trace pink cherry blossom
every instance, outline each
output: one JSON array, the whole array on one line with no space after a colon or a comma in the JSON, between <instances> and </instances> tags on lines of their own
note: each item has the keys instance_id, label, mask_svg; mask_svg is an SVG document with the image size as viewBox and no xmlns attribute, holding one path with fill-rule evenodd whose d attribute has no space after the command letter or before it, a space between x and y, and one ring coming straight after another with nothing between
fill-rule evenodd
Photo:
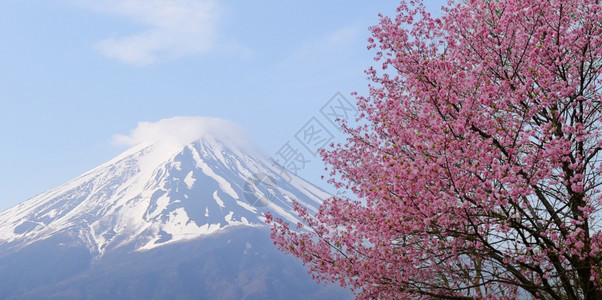
<instances>
[{"instance_id":1,"label":"pink cherry blossom","mask_svg":"<svg viewBox=\"0 0 602 300\"><path fill-rule=\"evenodd\" d=\"M369 95L357 97L360 116L356 127L344 126L348 141L321 153L330 170L334 187L353 191L354 197L337 196L326 200L317 213L311 213L299 204L294 207L304 223L290 226L282 220L268 216L274 242L284 251L302 259L316 280L336 282L351 289L359 298L402 299L507 299L526 298L559 299L602 299L602 241L600 213L601 202L602 138L602 12L599 0L467 0L447 6L442 17L434 18L426 12L421 1L402 2L395 17L381 16L380 23L372 28L368 48L375 52L376 65L366 71L372 82Z\"/></svg>"}]
</instances>

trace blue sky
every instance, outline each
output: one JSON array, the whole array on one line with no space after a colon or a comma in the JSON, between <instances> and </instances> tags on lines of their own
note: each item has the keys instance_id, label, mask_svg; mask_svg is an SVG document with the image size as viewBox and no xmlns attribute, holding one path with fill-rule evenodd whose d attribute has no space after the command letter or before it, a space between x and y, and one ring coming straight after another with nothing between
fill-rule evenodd
<instances>
[{"instance_id":1,"label":"blue sky","mask_svg":"<svg viewBox=\"0 0 602 300\"><path fill-rule=\"evenodd\" d=\"M399 1L281 1L161 0L45 0L1 1L0 27L0 134L2 141L0 148L0 191L0 210L10 207L48 189L55 187L110 159L126 149L110 141L118 134L128 134L141 121L155 121L176 116L208 116L230 120L249 130L268 154L275 154L288 142L294 145L296 133L314 118L336 135L341 136L319 111L338 91L350 101L356 101L349 94L354 91L365 94L368 83L363 70L372 64L373 52L366 50L368 27L377 23L379 12L393 16ZM309 161L299 174L311 181L318 182L322 162L306 152ZM429 1L430 11L438 12L443 1Z\"/></svg>"}]
</instances>

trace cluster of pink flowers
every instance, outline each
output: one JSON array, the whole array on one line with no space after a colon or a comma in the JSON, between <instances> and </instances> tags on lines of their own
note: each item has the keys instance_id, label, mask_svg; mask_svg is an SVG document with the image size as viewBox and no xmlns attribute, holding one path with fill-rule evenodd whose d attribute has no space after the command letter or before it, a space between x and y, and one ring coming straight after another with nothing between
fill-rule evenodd
<instances>
[{"instance_id":1,"label":"cluster of pink flowers","mask_svg":"<svg viewBox=\"0 0 602 300\"><path fill-rule=\"evenodd\" d=\"M351 190L357 198L334 197L325 201L317 214L311 214L298 204L295 208L304 222L291 229L283 220L268 218L273 227L273 239L282 250L301 258L318 281L334 281L351 288L360 298L489 298L512 299L519 297L562 299L592 299L602 297L602 242L600 222L602 157L599 152L602 146L602 13L599 1L589 0L466 0L459 4L450 3L441 18L432 18L419 1L401 2L396 18L382 17L379 26L373 26L368 48L377 50L375 59L380 67L366 70L373 83L368 97L358 97L361 125L344 128L349 136L345 145L337 145L322 154L333 175L332 183L338 188Z\"/></svg>"}]
</instances>

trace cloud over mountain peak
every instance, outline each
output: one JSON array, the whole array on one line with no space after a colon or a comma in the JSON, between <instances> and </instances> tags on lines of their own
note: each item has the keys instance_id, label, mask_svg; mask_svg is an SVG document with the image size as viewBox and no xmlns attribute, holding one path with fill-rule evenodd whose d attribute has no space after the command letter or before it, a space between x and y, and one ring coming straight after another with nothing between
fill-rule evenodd
<instances>
[{"instance_id":1,"label":"cloud over mountain peak","mask_svg":"<svg viewBox=\"0 0 602 300\"><path fill-rule=\"evenodd\" d=\"M186 117L180 116L160 120L155 122L139 122L137 127L131 131L128 135L115 135L113 138L113 143L119 145L133 146L144 143L151 144L159 143L164 144L173 144L184 145L192 143L199 140L215 140L230 146L247 151L252 151L256 150L255 143L250 133L236 124L230 121L222 119L209 117Z\"/></svg>"}]
</instances>

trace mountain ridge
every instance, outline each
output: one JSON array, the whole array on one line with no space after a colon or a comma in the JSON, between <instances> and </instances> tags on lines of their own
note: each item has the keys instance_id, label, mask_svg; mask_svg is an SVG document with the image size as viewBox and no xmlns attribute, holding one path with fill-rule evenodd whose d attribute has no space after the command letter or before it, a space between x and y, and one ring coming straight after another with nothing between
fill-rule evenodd
<instances>
[{"instance_id":1,"label":"mountain ridge","mask_svg":"<svg viewBox=\"0 0 602 300\"><path fill-rule=\"evenodd\" d=\"M313 212L327 196L326 192L282 169L267 158L250 149L248 141L231 140L242 137L232 123L203 118L174 118L151 123L143 123L127 137L119 138L136 145L110 160L57 187L1 212L0 217L0 289L0 298L5 299L247 299L350 299L350 292L335 286L326 287L313 282L300 261L282 253L272 244L264 215L265 211L294 223L298 222L292 210L292 202L297 201ZM179 127L185 133L181 136L173 136L169 133ZM168 134L167 138L156 137Z\"/></svg>"},{"instance_id":2,"label":"mountain ridge","mask_svg":"<svg viewBox=\"0 0 602 300\"><path fill-rule=\"evenodd\" d=\"M0 253L11 247L18 248L60 232L77 228L80 238L88 243L91 252L101 256L106 249L136 242L136 250L151 249L161 244L194 238L204 234L209 234L226 226L233 225L262 226L265 219L262 212L269 211L294 223L298 221L290 212L293 200L301 201L311 210L315 211L319 204L329 194L295 176L282 176L283 171L266 158L255 155L251 156L214 136L206 133L201 138L187 144L160 141L142 142L112 159L60 186L38 195L0 213ZM251 198L257 200L252 193L257 193L263 199L271 198L265 203L247 201ZM268 178L267 182L257 182L257 174Z\"/></svg>"}]
</instances>

